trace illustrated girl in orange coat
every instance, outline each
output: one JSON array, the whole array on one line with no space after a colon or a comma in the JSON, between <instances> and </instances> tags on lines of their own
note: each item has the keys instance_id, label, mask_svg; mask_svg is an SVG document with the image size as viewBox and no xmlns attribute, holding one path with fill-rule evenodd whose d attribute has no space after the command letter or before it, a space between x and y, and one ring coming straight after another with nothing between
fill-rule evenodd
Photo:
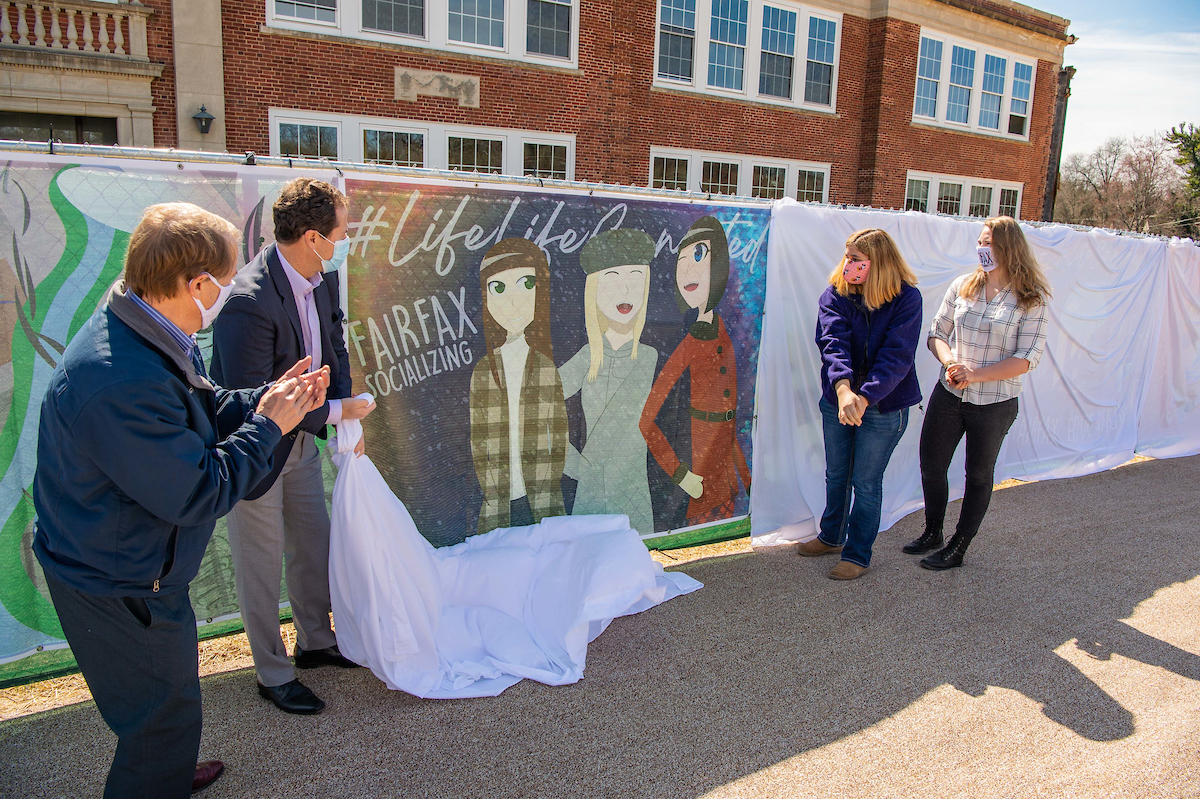
<instances>
[{"instance_id":1,"label":"illustrated girl in orange coat","mask_svg":"<svg viewBox=\"0 0 1200 799\"><path fill-rule=\"evenodd\" d=\"M715 310L725 291L729 275L729 250L725 229L717 218L707 215L693 224L679 246L676 268L677 300L682 310L697 309L698 316L657 377L641 415L640 428L654 459L691 498L686 515L689 526L733 516L738 490L738 476L749 493L751 474L736 435L737 390L736 355L725 325ZM656 423L656 417L675 383L690 369L691 463L682 461Z\"/></svg>"}]
</instances>

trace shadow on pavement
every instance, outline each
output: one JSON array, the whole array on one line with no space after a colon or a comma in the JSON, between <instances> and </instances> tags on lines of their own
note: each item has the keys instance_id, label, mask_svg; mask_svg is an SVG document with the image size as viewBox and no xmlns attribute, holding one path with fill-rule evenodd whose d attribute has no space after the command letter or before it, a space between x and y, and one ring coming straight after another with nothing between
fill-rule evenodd
<instances>
[{"instance_id":1,"label":"shadow on pavement","mask_svg":"<svg viewBox=\"0 0 1200 799\"><path fill-rule=\"evenodd\" d=\"M921 531L917 513L879 537L872 572L849 584L826 580L831 558L803 559L791 547L688 564L681 569L706 583L705 589L641 615L618 620L591 647L585 680L567 688L522 683L495 700L425 701L386 690L367 670L306 672L303 679L329 703L325 713L313 718L287 717L257 698L251 670L205 679L205 733L201 758L220 757L230 769L204 799L235 796L456 797L696 796L795 755L841 740L899 712L943 684L978 697L990 686L1012 689L1042 704L1045 716L1089 741L1115 741L1135 733L1135 717L1055 651L1069 641L1093 659L1123 656L1200 681L1200 657L1140 632L1125 622L1137 605L1165 587L1197 576L1195 520L1200 516L1200 457L1143 463L1080 479L1034 483L999 492L963 568L943 573L924 571L898 548ZM0 796L99 796L114 741L90 703L0 725Z\"/></svg>"}]
</instances>

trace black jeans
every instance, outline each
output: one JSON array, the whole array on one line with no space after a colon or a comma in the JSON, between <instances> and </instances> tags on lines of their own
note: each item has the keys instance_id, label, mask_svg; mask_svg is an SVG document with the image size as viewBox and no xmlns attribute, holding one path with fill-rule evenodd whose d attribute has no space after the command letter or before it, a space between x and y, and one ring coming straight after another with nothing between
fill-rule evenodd
<instances>
[{"instance_id":1,"label":"black jeans","mask_svg":"<svg viewBox=\"0 0 1200 799\"><path fill-rule=\"evenodd\" d=\"M194 614L186 588L153 598L101 597L79 592L47 574L47 584L64 632L104 720L119 739L104 791L104 799L118 799L146 797L185 799L190 796L201 736L201 695L198 674L197 628Z\"/></svg>"},{"instance_id":2,"label":"black jeans","mask_svg":"<svg viewBox=\"0 0 1200 799\"><path fill-rule=\"evenodd\" d=\"M963 402L939 383L933 389L922 428L920 442L920 467L925 504L926 530L942 531L949 493L947 473L959 441L966 436L966 486L956 534L971 539L976 534L989 506L994 479L995 464L1004 439L1018 415L1018 398L987 405L975 405Z\"/></svg>"}]
</instances>

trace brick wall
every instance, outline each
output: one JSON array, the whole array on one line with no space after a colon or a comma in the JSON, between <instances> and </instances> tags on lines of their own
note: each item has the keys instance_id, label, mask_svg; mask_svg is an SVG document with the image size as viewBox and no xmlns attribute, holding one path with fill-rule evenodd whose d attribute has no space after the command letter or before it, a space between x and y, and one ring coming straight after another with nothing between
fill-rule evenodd
<instances>
[{"instance_id":1,"label":"brick wall","mask_svg":"<svg viewBox=\"0 0 1200 799\"><path fill-rule=\"evenodd\" d=\"M150 61L163 64L164 68L160 77L151 82L151 92L155 108L153 123L155 147L178 147L178 131L176 122L174 53L173 42L171 0L143 0L143 4L153 10L153 14L149 19L147 29L148 54Z\"/></svg>"},{"instance_id":2,"label":"brick wall","mask_svg":"<svg viewBox=\"0 0 1200 799\"><path fill-rule=\"evenodd\" d=\"M554 69L412 49L401 50L264 33L265 0L223 0L228 150L269 152L268 109L273 106L334 113L574 134L576 139L575 177L580 180L646 185L652 145L831 163L830 200L836 202L902 207L907 169L1024 182L1022 216L1040 216L1058 67L1048 62L1038 62L1029 144L912 124L912 111L920 27L894 19L868 20L844 15L835 114L785 109L765 103L723 100L692 93L653 88L656 0L630 0L580 3L579 70ZM480 109L463 108L453 99L422 96L415 103L394 100L394 66L480 76ZM174 135L173 97L156 91L156 132ZM154 24L170 29L169 9ZM167 0L151 0L156 10Z\"/></svg>"}]
</instances>

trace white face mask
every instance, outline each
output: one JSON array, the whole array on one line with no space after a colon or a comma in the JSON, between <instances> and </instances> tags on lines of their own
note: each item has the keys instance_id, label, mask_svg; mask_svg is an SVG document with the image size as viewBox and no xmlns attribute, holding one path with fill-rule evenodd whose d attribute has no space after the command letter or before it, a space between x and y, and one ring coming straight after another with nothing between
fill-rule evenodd
<instances>
[{"instance_id":1,"label":"white face mask","mask_svg":"<svg viewBox=\"0 0 1200 799\"><path fill-rule=\"evenodd\" d=\"M989 246L977 246L977 254L983 271L990 272L996 268L996 264L993 257L992 248Z\"/></svg>"},{"instance_id":2,"label":"white face mask","mask_svg":"<svg viewBox=\"0 0 1200 799\"><path fill-rule=\"evenodd\" d=\"M205 308L201 301L194 296L193 299L200 311L202 320L201 329L207 329L214 321L231 294L235 284L232 279L228 285L221 285L211 274L205 273L206 277L214 283L219 288L219 295L211 307Z\"/></svg>"}]
</instances>

